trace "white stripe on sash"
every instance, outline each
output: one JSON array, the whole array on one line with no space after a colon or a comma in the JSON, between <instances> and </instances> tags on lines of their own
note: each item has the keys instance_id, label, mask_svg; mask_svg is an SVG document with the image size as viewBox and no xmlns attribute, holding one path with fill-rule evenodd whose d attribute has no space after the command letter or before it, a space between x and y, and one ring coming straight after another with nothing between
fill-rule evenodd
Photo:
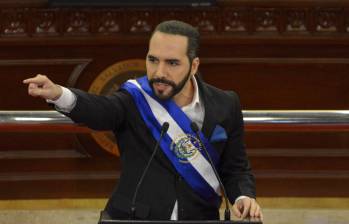
<instances>
[{"instance_id":1,"label":"white stripe on sash","mask_svg":"<svg viewBox=\"0 0 349 224\"><path fill-rule=\"evenodd\" d=\"M128 80L133 84L139 89L144 96L148 103L155 117L160 124L167 122L170 124L167 133L171 139L175 139L178 136L186 135L181 128L177 123L170 115L165 108L145 92L136 80ZM205 180L215 191L218 195L222 195L221 194L219 183L210 164L202 154L199 150L197 156L196 156L188 161Z\"/></svg>"}]
</instances>

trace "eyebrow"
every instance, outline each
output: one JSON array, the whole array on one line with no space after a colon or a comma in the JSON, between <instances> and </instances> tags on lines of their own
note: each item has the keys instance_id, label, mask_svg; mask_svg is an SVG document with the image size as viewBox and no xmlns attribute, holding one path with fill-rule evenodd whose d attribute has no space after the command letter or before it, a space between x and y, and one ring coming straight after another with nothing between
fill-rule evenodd
<instances>
[{"instance_id":1,"label":"eyebrow","mask_svg":"<svg viewBox=\"0 0 349 224\"><path fill-rule=\"evenodd\" d=\"M180 60L176 59L167 59L165 60L168 64L169 62L174 63L172 62L180 63Z\"/></svg>"},{"instance_id":2,"label":"eyebrow","mask_svg":"<svg viewBox=\"0 0 349 224\"><path fill-rule=\"evenodd\" d=\"M174 59L169 58L171 59L165 59L165 60L168 64L169 62L174 63L172 62L180 63L180 60L178 59L172 58ZM147 58L152 59L160 60L158 58L152 55L148 55Z\"/></svg>"},{"instance_id":3,"label":"eyebrow","mask_svg":"<svg viewBox=\"0 0 349 224\"><path fill-rule=\"evenodd\" d=\"M155 56L151 55L147 55L147 58L157 58Z\"/></svg>"}]
</instances>

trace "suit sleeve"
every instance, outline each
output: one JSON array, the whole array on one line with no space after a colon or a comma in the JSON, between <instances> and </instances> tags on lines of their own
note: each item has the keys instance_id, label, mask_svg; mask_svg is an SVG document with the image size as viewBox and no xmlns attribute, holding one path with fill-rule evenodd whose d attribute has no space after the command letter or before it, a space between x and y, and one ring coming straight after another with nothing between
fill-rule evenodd
<instances>
[{"instance_id":1,"label":"suit sleeve","mask_svg":"<svg viewBox=\"0 0 349 224\"><path fill-rule=\"evenodd\" d=\"M222 155L221 160L220 166L219 168L223 183L225 186L229 200L233 203L235 202L236 198L243 195L255 198L256 195L255 190L255 179L251 172L250 165L246 154L244 142L244 129L243 118L239 100L238 96L234 93L230 92L233 101L232 108L230 111L233 118L230 124L227 143Z\"/></svg>"},{"instance_id":2,"label":"suit sleeve","mask_svg":"<svg viewBox=\"0 0 349 224\"><path fill-rule=\"evenodd\" d=\"M73 109L68 113L63 113L72 119L76 123L80 123L86 125L90 128L97 130L116 130L120 128L123 124L125 119L125 114L126 110L124 101L130 100L130 96L126 93L122 91L118 91L109 96L100 96L88 93L81 90L75 89L70 89L77 97L76 103Z\"/></svg>"}]
</instances>

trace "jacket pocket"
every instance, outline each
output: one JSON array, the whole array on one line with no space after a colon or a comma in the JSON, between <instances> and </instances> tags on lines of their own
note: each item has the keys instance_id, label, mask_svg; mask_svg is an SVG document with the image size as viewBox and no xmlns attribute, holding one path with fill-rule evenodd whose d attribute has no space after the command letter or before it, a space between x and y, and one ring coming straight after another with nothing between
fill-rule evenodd
<instances>
[{"instance_id":1,"label":"jacket pocket","mask_svg":"<svg viewBox=\"0 0 349 224\"><path fill-rule=\"evenodd\" d=\"M213 147L218 153L220 155L222 154L225 147L226 147L227 141L223 140L221 141L211 143L211 144Z\"/></svg>"}]
</instances>

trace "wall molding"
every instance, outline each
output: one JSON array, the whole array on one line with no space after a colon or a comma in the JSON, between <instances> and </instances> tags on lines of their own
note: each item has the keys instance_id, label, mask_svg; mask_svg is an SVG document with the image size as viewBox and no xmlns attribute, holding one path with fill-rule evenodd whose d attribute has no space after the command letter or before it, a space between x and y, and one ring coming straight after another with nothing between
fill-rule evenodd
<instances>
[{"instance_id":1,"label":"wall molding","mask_svg":"<svg viewBox=\"0 0 349 224\"><path fill-rule=\"evenodd\" d=\"M247 153L249 157L256 157L260 158L265 157L301 157L301 158L305 157L309 158L318 157L325 157L323 158L332 157L330 158L337 157L349 157L349 149L341 148L332 148L324 149L326 148L320 149L307 149L301 148L303 149L285 148L255 148L251 149L247 149Z\"/></svg>"},{"instance_id":2,"label":"wall molding","mask_svg":"<svg viewBox=\"0 0 349 224\"><path fill-rule=\"evenodd\" d=\"M87 66L89 64L94 60L90 58L67 58L65 59L9 59L1 60L0 58L0 66L13 66L34 65L75 65L69 76L68 80L66 84L67 87L74 87L78 79L83 72Z\"/></svg>"},{"instance_id":3,"label":"wall molding","mask_svg":"<svg viewBox=\"0 0 349 224\"><path fill-rule=\"evenodd\" d=\"M204 36L216 35L223 36L240 36L295 37L304 37L327 36L349 37L349 4L317 4L307 5L300 3L287 4L276 7L272 1L261 6L256 3L246 4L223 4L210 8L173 8L169 9L161 8L78 8L6 8L0 11L0 40L16 38L24 39L28 38L33 39L62 37L64 38L121 36L127 34L148 35L160 21L179 18L196 26Z\"/></svg>"},{"instance_id":4,"label":"wall molding","mask_svg":"<svg viewBox=\"0 0 349 224\"><path fill-rule=\"evenodd\" d=\"M120 175L119 171L69 171L65 172L34 172L36 173L30 172L18 172L4 173L6 172L0 174L0 182L8 182L29 181L48 181L67 180L71 180L75 181L80 180L115 180L119 179Z\"/></svg>"},{"instance_id":5,"label":"wall molding","mask_svg":"<svg viewBox=\"0 0 349 224\"><path fill-rule=\"evenodd\" d=\"M349 179L349 171L342 171L336 170L332 171L326 170L313 170L305 171L307 170L298 171L292 170L294 171L278 170L270 170L262 171L264 170L259 170L253 172L258 179L275 179L273 180L282 179L338 179L340 180Z\"/></svg>"},{"instance_id":6,"label":"wall molding","mask_svg":"<svg viewBox=\"0 0 349 224\"><path fill-rule=\"evenodd\" d=\"M349 58L320 58L310 57L306 58L294 57L286 57L282 58L268 57L259 58L245 57L247 58L239 57L200 57L200 59L201 63L206 64L257 64L255 63L262 64L349 64Z\"/></svg>"},{"instance_id":7,"label":"wall molding","mask_svg":"<svg viewBox=\"0 0 349 224\"><path fill-rule=\"evenodd\" d=\"M89 157L85 154L80 153L78 150L52 150L49 149L45 150L18 150L4 151L0 151L0 160L5 159L52 159L69 158L73 159L80 158L85 158Z\"/></svg>"}]
</instances>

